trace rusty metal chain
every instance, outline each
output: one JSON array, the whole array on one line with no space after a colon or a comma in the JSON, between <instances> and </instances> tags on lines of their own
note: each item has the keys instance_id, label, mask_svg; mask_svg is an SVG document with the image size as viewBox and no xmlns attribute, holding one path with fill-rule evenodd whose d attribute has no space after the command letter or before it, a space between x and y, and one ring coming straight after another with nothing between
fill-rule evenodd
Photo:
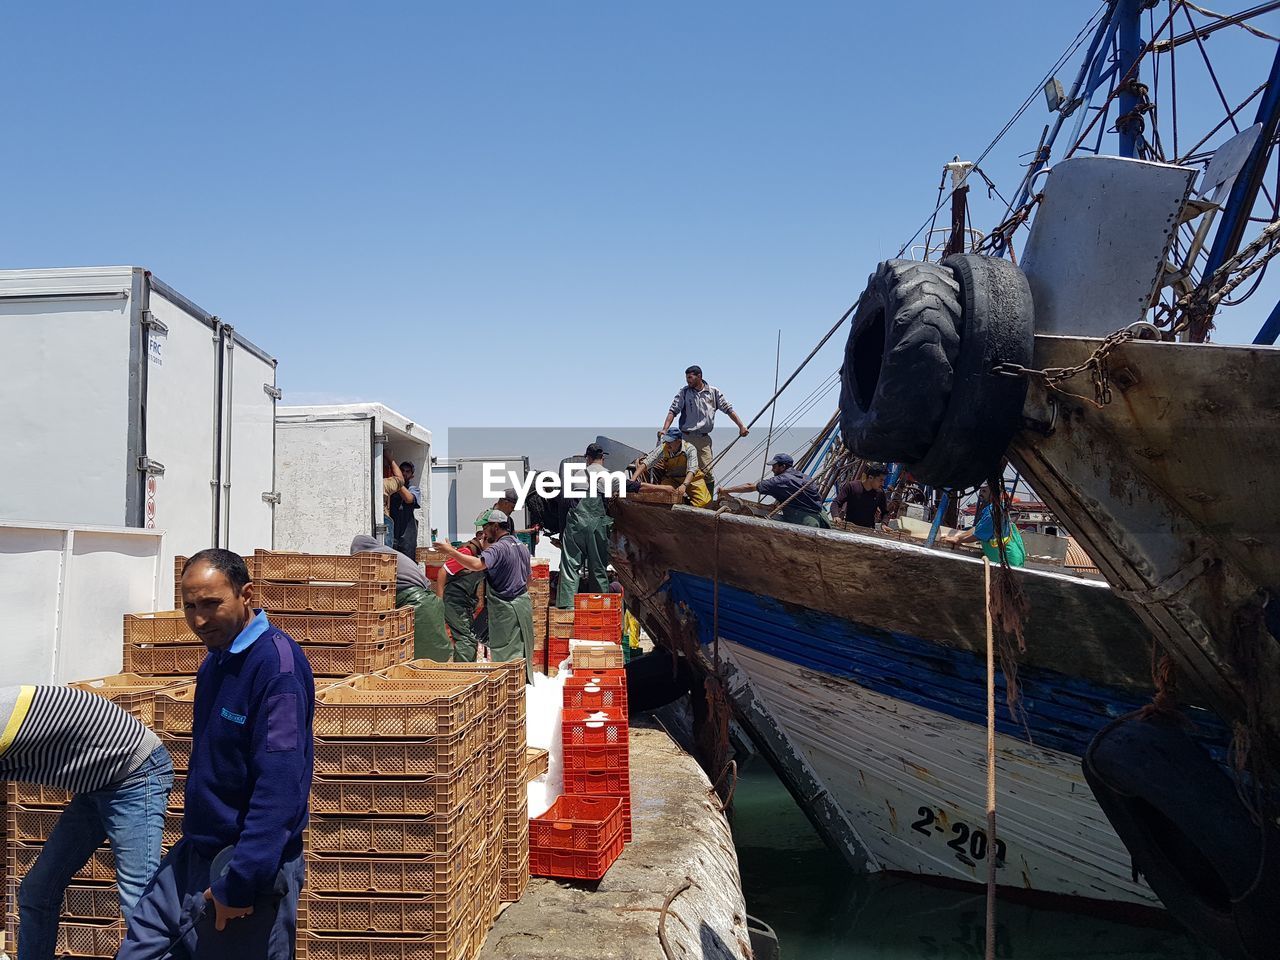
<instances>
[{"instance_id":1,"label":"rusty metal chain","mask_svg":"<svg viewBox=\"0 0 1280 960\"><path fill-rule=\"evenodd\" d=\"M1004 376L1021 377L1038 380L1050 389L1059 389L1058 385L1086 372L1090 374L1094 390L1094 404L1100 408L1112 402L1108 356L1121 344L1137 339L1150 328L1150 324L1140 323L1115 331L1108 335L1086 360L1074 366L1039 369L1028 368L1014 363L1002 363L993 368L993 373ZM1089 400L1076 394L1069 394L1083 400Z\"/></svg>"}]
</instances>

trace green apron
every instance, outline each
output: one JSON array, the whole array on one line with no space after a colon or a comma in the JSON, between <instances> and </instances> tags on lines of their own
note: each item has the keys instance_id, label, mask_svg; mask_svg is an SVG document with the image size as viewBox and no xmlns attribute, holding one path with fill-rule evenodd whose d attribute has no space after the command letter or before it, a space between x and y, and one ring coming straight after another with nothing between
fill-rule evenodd
<instances>
[{"instance_id":1,"label":"green apron","mask_svg":"<svg viewBox=\"0 0 1280 960\"><path fill-rule=\"evenodd\" d=\"M832 526L825 511L810 511L789 504L781 510L777 516L783 522L817 528L828 529Z\"/></svg>"},{"instance_id":2,"label":"green apron","mask_svg":"<svg viewBox=\"0 0 1280 960\"><path fill-rule=\"evenodd\" d=\"M1022 567L1025 562L1025 547L1018 528L1010 520L1009 525L1009 534L1004 543L1006 557L1010 567ZM983 552L992 563L1000 564L1000 545L996 539L979 541Z\"/></svg>"},{"instance_id":3,"label":"green apron","mask_svg":"<svg viewBox=\"0 0 1280 960\"><path fill-rule=\"evenodd\" d=\"M445 628L444 607L433 591L414 586L398 591L395 600L397 607L411 605L415 608L414 641L414 659L428 659L438 662L449 662L452 650Z\"/></svg>"},{"instance_id":4,"label":"green apron","mask_svg":"<svg viewBox=\"0 0 1280 960\"><path fill-rule=\"evenodd\" d=\"M534 637L531 599L527 591L512 600L505 600L497 596L490 586L486 591L486 604L489 615L489 647L492 662L503 662L524 658L526 669L526 683L533 684L532 658Z\"/></svg>"},{"instance_id":5,"label":"green apron","mask_svg":"<svg viewBox=\"0 0 1280 960\"><path fill-rule=\"evenodd\" d=\"M455 660L461 662L476 662L478 641L474 629L475 609L478 603L479 590L484 581L484 573L480 571L465 571L449 576L444 589L443 602L445 620L453 636Z\"/></svg>"},{"instance_id":6,"label":"green apron","mask_svg":"<svg viewBox=\"0 0 1280 960\"><path fill-rule=\"evenodd\" d=\"M557 607L571 610L574 605L574 595L579 592L603 593L608 591L609 534L613 523L606 511L603 499L599 497L588 497L579 501L569 514L561 540L561 556L557 597ZM581 574L585 566L585 578Z\"/></svg>"}]
</instances>

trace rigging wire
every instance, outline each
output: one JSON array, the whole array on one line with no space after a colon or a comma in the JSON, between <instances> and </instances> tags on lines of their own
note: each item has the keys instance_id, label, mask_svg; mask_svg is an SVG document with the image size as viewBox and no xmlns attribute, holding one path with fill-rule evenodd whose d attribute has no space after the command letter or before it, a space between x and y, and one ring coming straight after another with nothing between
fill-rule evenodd
<instances>
[{"instance_id":1,"label":"rigging wire","mask_svg":"<svg viewBox=\"0 0 1280 960\"><path fill-rule=\"evenodd\" d=\"M1058 59L1052 67L974 162L976 168L985 159L1023 115L1030 106L1041 94L1045 85L1055 74L1075 53L1084 42L1085 38L1097 25L1110 7L1112 0L1104 0L1063 54ZM937 214L948 199L944 197L907 242L903 244L896 256L900 258ZM969 174L966 174L957 186L963 186L967 181Z\"/></svg>"}]
</instances>

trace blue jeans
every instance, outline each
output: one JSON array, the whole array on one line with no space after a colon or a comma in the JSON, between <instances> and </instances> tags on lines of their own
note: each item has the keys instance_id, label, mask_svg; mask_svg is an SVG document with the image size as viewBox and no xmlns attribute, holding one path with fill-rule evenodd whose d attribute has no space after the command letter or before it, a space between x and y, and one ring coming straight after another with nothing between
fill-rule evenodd
<instances>
[{"instance_id":1,"label":"blue jeans","mask_svg":"<svg viewBox=\"0 0 1280 960\"><path fill-rule=\"evenodd\" d=\"M389 515L384 515L384 523L386 530L383 541L385 546L394 548L394 523L392 519Z\"/></svg>"},{"instance_id":2,"label":"blue jeans","mask_svg":"<svg viewBox=\"0 0 1280 960\"><path fill-rule=\"evenodd\" d=\"M168 752L159 746L139 768L118 784L74 796L56 823L35 863L20 885L17 897L20 923L18 960L53 960L64 889L102 843L109 838L114 856L120 905L126 921L160 862L165 809L173 781L173 768Z\"/></svg>"}]
</instances>

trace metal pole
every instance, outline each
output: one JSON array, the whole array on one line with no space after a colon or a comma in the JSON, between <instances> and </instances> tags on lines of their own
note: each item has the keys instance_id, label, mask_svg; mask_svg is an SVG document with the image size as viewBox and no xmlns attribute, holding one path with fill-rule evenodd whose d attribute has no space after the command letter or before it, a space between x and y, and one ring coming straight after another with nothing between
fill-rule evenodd
<instances>
[{"instance_id":1,"label":"metal pole","mask_svg":"<svg viewBox=\"0 0 1280 960\"><path fill-rule=\"evenodd\" d=\"M1118 21L1117 40L1117 75L1122 79L1128 76L1145 45L1141 37L1141 12L1139 0L1120 0L1115 13ZM1138 157L1138 145L1140 136L1137 132L1138 125L1136 121L1125 124L1117 124L1119 140L1119 156L1133 158ZM1118 113L1121 118L1138 108L1139 99L1133 91L1133 83L1125 83L1118 98ZM1136 82L1139 76L1136 71L1131 81Z\"/></svg>"},{"instance_id":2,"label":"metal pole","mask_svg":"<svg viewBox=\"0 0 1280 960\"><path fill-rule=\"evenodd\" d=\"M1078 99L1104 37L1107 33L1111 18L1109 13L1099 24L1091 41L1075 80L1055 119L1051 130L1037 154L1030 165L1012 209L1017 210L1028 201L1035 176L1049 161L1056 138L1067 118L1070 106ZM1083 102L1074 109L1082 111L1082 118L1088 111L1088 102Z\"/></svg>"},{"instance_id":3,"label":"metal pole","mask_svg":"<svg viewBox=\"0 0 1280 960\"><path fill-rule=\"evenodd\" d=\"M1237 176L1223 210L1222 217L1201 276L1209 278L1238 251L1267 166L1280 119L1280 48L1277 48L1267 87L1259 104L1255 122L1262 125L1262 131L1244 167ZM1203 340L1206 329L1200 328L1191 331L1191 339ZM1258 337L1274 326L1275 316L1274 312Z\"/></svg>"},{"instance_id":4,"label":"metal pole","mask_svg":"<svg viewBox=\"0 0 1280 960\"><path fill-rule=\"evenodd\" d=\"M949 502L949 492L944 491L938 505L936 513L925 545L930 547L934 545L938 533Z\"/></svg>"},{"instance_id":5,"label":"metal pole","mask_svg":"<svg viewBox=\"0 0 1280 960\"><path fill-rule=\"evenodd\" d=\"M1280 330L1280 303L1279 301L1253 341L1254 345L1274 345Z\"/></svg>"}]
</instances>

